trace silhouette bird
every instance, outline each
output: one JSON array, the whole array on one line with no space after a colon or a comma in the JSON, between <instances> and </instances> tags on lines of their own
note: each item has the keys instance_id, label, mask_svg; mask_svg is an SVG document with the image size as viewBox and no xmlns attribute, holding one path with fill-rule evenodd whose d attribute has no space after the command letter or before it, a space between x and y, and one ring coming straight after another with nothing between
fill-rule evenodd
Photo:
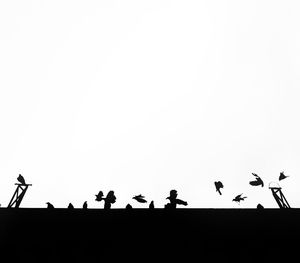
<instances>
[{"instance_id":1,"label":"silhouette bird","mask_svg":"<svg viewBox=\"0 0 300 263\"><path fill-rule=\"evenodd\" d=\"M109 209L111 208L111 204L115 203L116 201L116 196L114 195L114 191L109 191L105 198L102 196L104 196L102 191L98 191L100 192L96 195L95 194L96 198L95 200L100 202L101 201L103 200L104 202L104 209Z\"/></svg>"},{"instance_id":2,"label":"silhouette bird","mask_svg":"<svg viewBox=\"0 0 300 263\"><path fill-rule=\"evenodd\" d=\"M22 185L25 185L26 184L25 181L24 177L20 174L19 175L17 179Z\"/></svg>"},{"instance_id":3,"label":"silhouette bird","mask_svg":"<svg viewBox=\"0 0 300 263\"><path fill-rule=\"evenodd\" d=\"M132 209L132 206L129 204L127 204L125 208L128 209Z\"/></svg>"},{"instance_id":4,"label":"silhouette bird","mask_svg":"<svg viewBox=\"0 0 300 263\"><path fill-rule=\"evenodd\" d=\"M111 208L111 204L115 203L116 201L116 196L114 195L114 191L110 190L112 191L109 191L104 200L105 204L104 202L104 209L109 209Z\"/></svg>"},{"instance_id":5,"label":"silhouette bird","mask_svg":"<svg viewBox=\"0 0 300 263\"><path fill-rule=\"evenodd\" d=\"M257 174L253 173L252 172L253 177L254 175L256 179L254 181L250 181L249 184L253 186L257 186L261 185L263 188L264 184L263 181Z\"/></svg>"},{"instance_id":6,"label":"silhouette bird","mask_svg":"<svg viewBox=\"0 0 300 263\"><path fill-rule=\"evenodd\" d=\"M154 209L154 201L151 201L149 205L149 209Z\"/></svg>"},{"instance_id":7,"label":"silhouette bird","mask_svg":"<svg viewBox=\"0 0 300 263\"><path fill-rule=\"evenodd\" d=\"M242 197L242 194L238 195L231 201L234 201L240 203L240 201L242 201L246 198L248 197Z\"/></svg>"},{"instance_id":8,"label":"silhouette bird","mask_svg":"<svg viewBox=\"0 0 300 263\"><path fill-rule=\"evenodd\" d=\"M140 194L141 195L137 195L132 198L135 199L137 202L142 203L146 203L148 202L144 199L145 197Z\"/></svg>"},{"instance_id":9,"label":"silhouette bird","mask_svg":"<svg viewBox=\"0 0 300 263\"><path fill-rule=\"evenodd\" d=\"M218 181L214 182L216 189L217 193L218 192L221 196L222 194L220 190L221 188L225 188L224 187L221 181Z\"/></svg>"},{"instance_id":10,"label":"silhouette bird","mask_svg":"<svg viewBox=\"0 0 300 263\"><path fill-rule=\"evenodd\" d=\"M290 176L287 176L283 173L285 172L280 172L279 181L280 181L288 177Z\"/></svg>"},{"instance_id":11,"label":"silhouette bird","mask_svg":"<svg viewBox=\"0 0 300 263\"><path fill-rule=\"evenodd\" d=\"M85 201L83 205L83 209L87 209L88 208L87 201Z\"/></svg>"},{"instance_id":12,"label":"silhouette bird","mask_svg":"<svg viewBox=\"0 0 300 263\"><path fill-rule=\"evenodd\" d=\"M74 209L74 207L71 202L70 204L69 202L68 209Z\"/></svg>"},{"instance_id":13,"label":"silhouette bird","mask_svg":"<svg viewBox=\"0 0 300 263\"><path fill-rule=\"evenodd\" d=\"M47 208L49 209L53 209L55 207L49 202L45 203L47 204Z\"/></svg>"},{"instance_id":14,"label":"silhouette bird","mask_svg":"<svg viewBox=\"0 0 300 263\"><path fill-rule=\"evenodd\" d=\"M96 196L95 194L96 198L95 200L98 201L102 201L103 199L103 193L104 192L100 191L99 192Z\"/></svg>"},{"instance_id":15,"label":"silhouette bird","mask_svg":"<svg viewBox=\"0 0 300 263\"><path fill-rule=\"evenodd\" d=\"M264 209L264 207L260 204L258 204L257 207L257 209L262 210L260 209Z\"/></svg>"},{"instance_id":16,"label":"silhouette bird","mask_svg":"<svg viewBox=\"0 0 300 263\"><path fill-rule=\"evenodd\" d=\"M182 205L187 206L188 204L187 202L180 199L177 199L178 194L176 190L171 190L170 192L170 196L165 199L169 199L170 203L166 204L165 207L167 209L176 209L177 204L178 205Z\"/></svg>"}]
</instances>

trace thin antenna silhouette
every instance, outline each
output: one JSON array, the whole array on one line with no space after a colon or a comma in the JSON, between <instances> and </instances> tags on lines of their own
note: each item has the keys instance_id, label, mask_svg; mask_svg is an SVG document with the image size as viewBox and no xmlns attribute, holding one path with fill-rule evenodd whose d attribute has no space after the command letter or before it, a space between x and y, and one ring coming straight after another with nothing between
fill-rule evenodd
<instances>
[{"instance_id":1,"label":"thin antenna silhouette","mask_svg":"<svg viewBox=\"0 0 300 263\"><path fill-rule=\"evenodd\" d=\"M20 208L19 207L26 193L29 186L32 186L32 184L26 184L24 178L20 173L17 179L20 183L16 183L14 184L18 186L17 187L8 205L8 208L12 208L12 207L16 208Z\"/></svg>"},{"instance_id":2,"label":"thin antenna silhouette","mask_svg":"<svg viewBox=\"0 0 300 263\"><path fill-rule=\"evenodd\" d=\"M272 182L269 184L269 188L271 191L273 196L279 207L280 208L282 209L287 208L291 208L287 200L281 190L282 188L276 183ZM276 184L276 187L275 185L273 186L270 184Z\"/></svg>"}]
</instances>

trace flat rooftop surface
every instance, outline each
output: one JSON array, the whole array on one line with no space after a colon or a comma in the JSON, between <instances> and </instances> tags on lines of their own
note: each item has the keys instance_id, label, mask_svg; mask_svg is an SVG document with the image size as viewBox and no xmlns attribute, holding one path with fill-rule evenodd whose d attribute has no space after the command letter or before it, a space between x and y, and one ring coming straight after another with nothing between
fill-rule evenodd
<instances>
[{"instance_id":1,"label":"flat rooftop surface","mask_svg":"<svg viewBox=\"0 0 300 263\"><path fill-rule=\"evenodd\" d=\"M198 262L268 262L289 262L297 257L300 246L300 209L190 209L186 208L173 210L157 209L152 210L148 209L113 209L106 211L102 209L59 209L24 208L14 209L0 208L0 228L1 238L0 245L3 257L8 257L8 261L2 262L101 262L109 260L136 261L179 261L190 262L196 258Z\"/></svg>"}]
</instances>

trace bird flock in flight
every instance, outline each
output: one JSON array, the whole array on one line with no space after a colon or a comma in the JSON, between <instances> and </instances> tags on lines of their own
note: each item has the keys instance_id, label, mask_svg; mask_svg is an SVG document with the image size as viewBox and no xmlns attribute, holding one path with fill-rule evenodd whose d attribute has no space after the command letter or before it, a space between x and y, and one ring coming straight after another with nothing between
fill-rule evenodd
<instances>
[{"instance_id":1,"label":"bird flock in flight","mask_svg":"<svg viewBox=\"0 0 300 263\"><path fill-rule=\"evenodd\" d=\"M104 209L110 209L112 204L116 202L116 197L113 191L109 191L105 198L103 192L104 191L98 191L100 192L94 196L96 196L95 201L99 202L104 201ZM164 208L176 208L177 205L182 205L186 206L188 202L182 201L184 200L177 199L177 190L170 190L170 196L165 199L169 199L170 203L166 204ZM255 173L251 174L256 178L248 183L252 186L259 186L264 187L264 183L260 176ZM143 195L139 194L131 197L139 203L146 203L148 202ZM216 192L222 195L221 189L225 188L221 181L214 181ZM243 196L243 194L238 194L240 195L235 196L232 201L240 204L240 202L245 200L248 196ZM18 182L22 185L27 185L24 178L20 173L17 178ZM288 176L283 173L285 172L280 172L279 181L286 179ZM82 208L87 210L88 206L87 201L84 201ZM55 208L50 202L46 202L48 209ZM151 201L149 205L149 209L154 209L154 201ZM70 202L67 209L72 209L75 207ZM131 204L127 204L126 209L132 208Z\"/></svg>"},{"instance_id":2,"label":"bird flock in flight","mask_svg":"<svg viewBox=\"0 0 300 263\"><path fill-rule=\"evenodd\" d=\"M252 175L256 178L248 183L252 186L259 186L264 187L264 183L260 176L259 177L256 173L252 173ZM224 187L223 183L221 181L218 181L214 182L216 190L221 196L222 194L221 189L225 188ZM238 194L240 195L235 196L232 201L237 203L240 204L240 202L245 200L248 197L244 196L241 196L244 194ZM283 171L281 171L278 180L280 181L285 179L290 176L285 175Z\"/></svg>"}]
</instances>

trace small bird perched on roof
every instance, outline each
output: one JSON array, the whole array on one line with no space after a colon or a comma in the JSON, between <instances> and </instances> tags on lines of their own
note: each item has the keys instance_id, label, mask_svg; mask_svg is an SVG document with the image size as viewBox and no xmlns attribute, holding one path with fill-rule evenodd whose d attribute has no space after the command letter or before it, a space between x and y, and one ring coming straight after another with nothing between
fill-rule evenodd
<instances>
[{"instance_id":1,"label":"small bird perched on roof","mask_svg":"<svg viewBox=\"0 0 300 263\"><path fill-rule=\"evenodd\" d=\"M83 209L87 209L88 208L87 201L85 201L83 205Z\"/></svg>"},{"instance_id":2,"label":"small bird perched on roof","mask_svg":"<svg viewBox=\"0 0 300 263\"><path fill-rule=\"evenodd\" d=\"M71 202L70 204L69 202L68 209L74 209L74 207Z\"/></svg>"},{"instance_id":3,"label":"small bird perched on roof","mask_svg":"<svg viewBox=\"0 0 300 263\"><path fill-rule=\"evenodd\" d=\"M264 184L263 181L257 174L253 173L251 174L257 178L253 181L250 181L249 184L253 186L256 186L261 185L263 188Z\"/></svg>"},{"instance_id":4,"label":"small bird perched on roof","mask_svg":"<svg viewBox=\"0 0 300 263\"><path fill-rule=\"evenodd\" d=\"M49 209L53 209L55 207L49 202L45 203L47 204L47 208Z\"/></svg>"},{"instance_id":5,"label":"small bird perched on roof","mask_svg":"<svg viewBox=\"0 0 300 263\"><path fill-rule=\"evenodd\" d=\"M222 194L220 190L221 188L225 188L224 187L221 181L218 181L214 182L216 189L217 193L218 192L221 196Z\"/></svg>"},{"instance_id":6,"label":"small bird perched on roof","mask_svg":"<svg viewBox=\"0 0 300 263\"><path fill-rule=\"evenodd\" d=\"M96 196L95 194L96 198L95 200L98 201L102 201L103 199L103 193L104 192L100 191L99 192Z\"/></svg>"},{"instance_id":7,"label":"small bird perched on roof","mask_svg":"<svg viewBox=\"0 0 300 263\"><path fill-rule=\"evenodd\" d=\"M154 201L151 201L149 205L149 209L154 209Z\"/></svg>"},{"instance_id":8,"label":"small bird perched on roof","mask_svg":"<svg viewBox=\"0 0 300 263\"><path fill-rule=\"evenodd\" d=\"M279 180L280 181L290 176L286 176L283 171L280 173Z\"/></svg>"},{"instance_id":9,"label":"small bird perched on roof","mask_svg":"<svg viewBox=\"0 0 300 263\"><path fill-rule=\"evenodd\" d=\"M261 210L265 208L260 204L258 204L257 207L257 209Z\"/></svg>"},{"instance_id":10,"label":"small bird perched on roof","mask_svg":"<svg viewBox=\"0 0 300 263\"><path fill-rule=\"evenodd\" d=\"M148 202L144 199L145 197L140 194L141 195L137 195L132 198L134 199L140 203L146 203Z\"/></svg>"},{"instance_id":11,"label":"small bird perched on roof","mask_svg":"<svg viewBox=\"0 0 300 263\"><path fill-rule=\"evenodd\" d=\"M242 197L242 194L238 195L231 201L234 201L240 203L240 201L242 201L246 198L248 197Z\"/></svg>"},{"instance_id":12,"label":"small bird perched on roof","mask_svg":"<svg viewBox=\"0 0 300 263\"><path fill-rule=\"evenodd\" d=\"M25 181L24 177L20 174L19 175L17 179L22 185L25 185L26 184Z\"/></svg>"}]
</instances>

